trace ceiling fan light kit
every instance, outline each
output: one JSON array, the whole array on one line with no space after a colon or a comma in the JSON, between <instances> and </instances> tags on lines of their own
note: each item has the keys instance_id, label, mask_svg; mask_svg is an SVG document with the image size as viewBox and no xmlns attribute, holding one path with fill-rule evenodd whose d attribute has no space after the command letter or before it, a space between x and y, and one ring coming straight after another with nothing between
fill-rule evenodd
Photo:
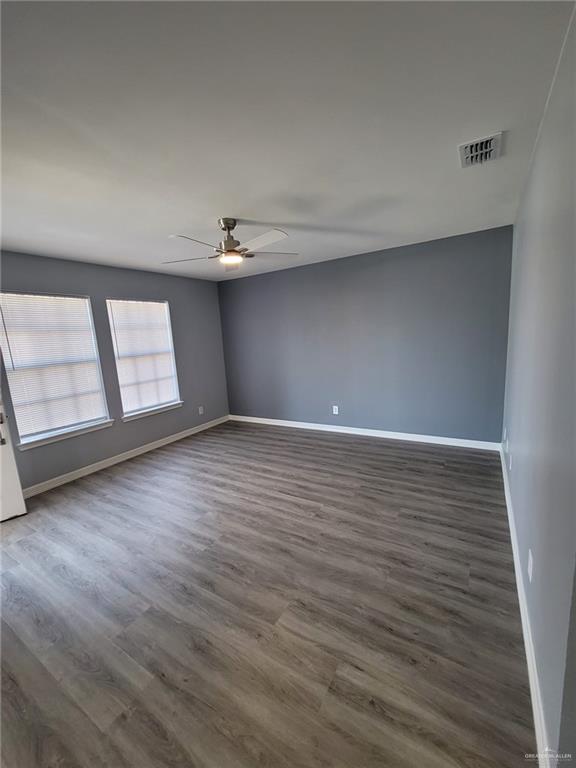
<instances>
[{"instance_id":1,"label":"ceiling fan light kit","mask_svg":"<svg viewBox=\"0 0 576 768\"><path fill-rule=\"evenodd\" d=\"M271 255L275 253L279 255L299 255L294 253L267 252L260 250L265 247L288 237L287 233L279 229L274 229L247 242L243 245L231 235L238 223L235 218L223 217L218 219L218 226L226 234L217 246L182 234L173 234L168 237L173 239L178 238L185 239L213 249L214 253L210 256L173 260L162 262L166 264L202 260L216 259L227 268L236 268L247 258L252 258L256 255L266 254Z\"/></svg>"},{"instance_id":2,"label":"ceiling fan light kit","mask_svg":"<svg viewBox=\"0 0 576 768\"><path fill-rule=\"evenodd\" d=\"M242 263L244 259L243 255L234 251L228 251L219 256L219 260L221 264L228 265L234 265Z\"/></svg>"}]
</instances>

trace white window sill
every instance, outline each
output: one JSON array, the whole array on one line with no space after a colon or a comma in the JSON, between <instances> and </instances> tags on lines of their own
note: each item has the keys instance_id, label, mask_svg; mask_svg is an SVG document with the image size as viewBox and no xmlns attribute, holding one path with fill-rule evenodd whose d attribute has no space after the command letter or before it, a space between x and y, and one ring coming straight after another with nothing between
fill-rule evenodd
<instances>
[{"instance_id":1,"label":"white window sill","mask_svg":"<svg viewBox=\"0 0 576 768\"><path fill-rule=\"evenodd\" d=\"M18 445L19 450L28 450L58 441L77 436L108 427L114 423L114 419L106 419L81 426L75 426L60 430L56 430L39 435L32 438L24 438Z\"/></svg>"},{"instance_id":2,"label":"white window sill","mask_svg":"<svg viewBox=\"0 0 576 768\"><path fill-rule=\"evenodd\" d=\"M183 405L183 401L178 401L161 405L159 406L142 410L123 415L121 420L124 422L133 420L160 413L180 407Z\"/></svg>"}]
</instances>

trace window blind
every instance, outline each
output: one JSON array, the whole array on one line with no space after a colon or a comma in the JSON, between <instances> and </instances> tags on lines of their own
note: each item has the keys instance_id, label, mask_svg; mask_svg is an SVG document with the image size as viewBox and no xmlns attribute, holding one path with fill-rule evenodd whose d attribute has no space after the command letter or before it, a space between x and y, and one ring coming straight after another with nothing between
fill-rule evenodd
<instances>
[{"instance_id":1,"label":"window blind","mask_svg":"<svg viewBox=\"0 0 576 768\"><path fill-rule=\"evenodd\" d=\"M168 303L164 302L126 300L107 300L108 311L113 340L124 415L128 415L179 401L179 394Z\"/></svg>"},{"instance_id":2,"label":"window blind","mask_svg":"<svg viewBox=\"0 0 576 768\"><path fill-rule=\"evenodd\" d=\"M108 416L92 320L90 304L87 298L0 293L0 340L18 431L22 442L32 441L51 433L107 420Z\"/></svg>"}]
</instances>

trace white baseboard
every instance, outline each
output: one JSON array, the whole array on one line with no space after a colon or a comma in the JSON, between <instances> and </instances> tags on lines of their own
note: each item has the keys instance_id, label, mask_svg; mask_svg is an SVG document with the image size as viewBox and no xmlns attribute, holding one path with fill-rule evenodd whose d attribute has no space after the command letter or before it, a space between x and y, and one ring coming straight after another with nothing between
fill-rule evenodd
<instances>
[{"instance_id":1,"label":"white baseboard","mask_svg":"<svg viewBox=\"0 0 576 768\"><path fill-rule=\"evenodd\" d=\"M526 655L537 748L540 768L556 768L556 762L551 751L547 757L547 753L549 745L542 700L534 646L527 601L524 575L520 557L518 540L508 472L504 450L501 445L500 451L506 503L512 548L524 643Z\"/></svg>"},{"instance_id":2,"label":"white baseboard","mask_svg":"<svg viewBox=\"0 0 576 768\"><path fill-rule=\"evenodd\" d=\"M110 457L96 463L82 467L70 472L23 489L24 498L28 498L85 476L130 459L142 454L208 429L228 421L229 415L224 416L204 423L183 431Z\"/></svg>"},{"instance_id":3,"label":"white baseboard","mask_svg":"<svg viewBox=\"0 0 576 768\"><path fill-rule=\"evenodd\" d=\"M489 442L465 439L397 432L391 432L382 430L317 423L284 420L236 415L230 415L229 419L235 421L303 429L315 430L388 439L468 448L499 452L501 443L495 442Z\"/></svg>"}]
</instances>

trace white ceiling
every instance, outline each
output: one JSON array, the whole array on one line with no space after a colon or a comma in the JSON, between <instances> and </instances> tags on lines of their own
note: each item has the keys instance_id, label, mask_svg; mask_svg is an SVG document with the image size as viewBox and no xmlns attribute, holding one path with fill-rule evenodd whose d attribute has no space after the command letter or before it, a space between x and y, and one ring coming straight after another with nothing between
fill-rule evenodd
<instances>
[{"instance_id":1,"label":"white ceiling","mask_svg":"<svg viewBox=\"0 0 576 768\"><path fill-rule=\"evenodd\" d=\"M485 3L57 3L3 3L3 206L4 246L13 250L220 280L509 224L514 219L544 104L572 3L537 2ZM261 256L226 274L217 261L161 266L163 260L205 255L203 247L166 237L179 231L209 242L218 241L216 218L231 215L246 221L237 231L242 241L278 225L291 235L276 249L300 251L299 257ZM501 130L507 131L504 157L483 167L460 169L456 145Z\"/></svg>"}]
</instances>

